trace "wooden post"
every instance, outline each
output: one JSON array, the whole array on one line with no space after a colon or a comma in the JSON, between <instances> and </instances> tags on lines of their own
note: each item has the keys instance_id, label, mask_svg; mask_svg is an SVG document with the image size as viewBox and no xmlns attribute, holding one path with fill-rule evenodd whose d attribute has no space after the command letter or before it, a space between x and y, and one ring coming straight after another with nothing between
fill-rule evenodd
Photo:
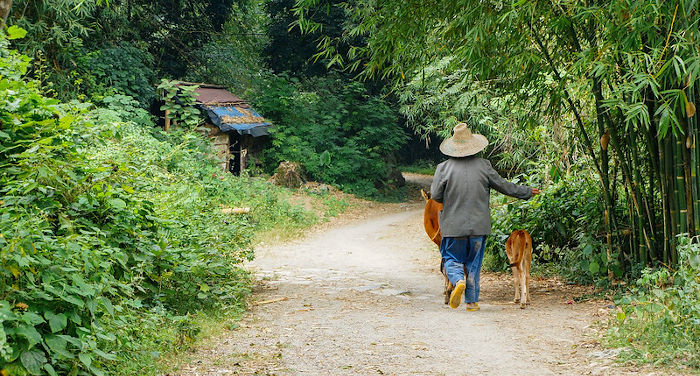
<instances>
[{"instance_id":1,"label":"wooden post","mask_svg":"<svg viewBox=\"0 0 700 376\"><path fill-rule=\"evenodd\" d=\"M247 135L242 135L240 140L241 144L240 161L240 168L241 172L247 168L248 163L248 148L250 147L249 136Z\"/></svg>"},{"instance_id":2,"label":"wooden post","mask_svg":"<svg viewBox=\"0 0 700 376\"><path fill-rule=\"evenodd\" d=\"M165 121L164 128L164 129L166 133L169 132L170 128L170 117L169 119L170 110L165 110L164 121Z\"/></svg>"}]
</instances>

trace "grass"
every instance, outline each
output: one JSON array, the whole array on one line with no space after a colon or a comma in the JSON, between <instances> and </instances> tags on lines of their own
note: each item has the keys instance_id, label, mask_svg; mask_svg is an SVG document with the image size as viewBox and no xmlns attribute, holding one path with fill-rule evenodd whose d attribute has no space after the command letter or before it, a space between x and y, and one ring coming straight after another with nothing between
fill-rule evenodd
<instances>
[{"instance_id":1,"label":"grass","mask_svg":"<svg viewBox=\"0 0 700 376\"><path fill-rule=\"evenodd\" d=\"M625 363L640 364L666 365L681 370L700 374L700 245L681 237L679 248L679 262L675 270L665 268L649 269L644 270L641 276L625 295L615 301L619 308L609 322L610 327L605 338L605 344L610 347L623 348L618 358Z\"/></svg>"},{"instance_id":2,"label":"grass","mask_svg":"<svg viewBox=\"0 0 700 376\"><path fill-rule=\"evenodd\" d=\"M432 161L423 160L419 160L410 165L405 165L399 166L399 170L402 172L416 173L418 174L433 175L435 171L437 165L438 164Z\"/></svg>"},{"instance_id":3,"label":"grass","mask_svg":"<svg viewBox=\"0 0 700 376\"><path fill-rule=\"evenodd\" d=\"M246 309L242 306L238 306L200 312L192 317L193 324L197 326L200 330L195 342L190 343L177 349L170 351L155 359L151 367L142 368L136 373L129 373L132 371L123 372L123 376L137 374L146 376L151 375L176 374L179 368L194 361L197 355L195 349L206 346L224 333L234 330L238 328L238 324Z\"/></svg>"}]
</instances>

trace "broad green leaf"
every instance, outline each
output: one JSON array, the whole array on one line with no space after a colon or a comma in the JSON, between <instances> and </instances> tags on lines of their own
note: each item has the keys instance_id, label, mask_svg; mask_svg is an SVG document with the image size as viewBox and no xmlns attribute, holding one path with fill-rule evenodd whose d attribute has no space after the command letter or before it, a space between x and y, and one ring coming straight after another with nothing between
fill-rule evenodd
<instances>
[{"instance_id":1,"label":"broad green leaf","mask_svg":"<svg viewBox=\"0 0 700 376\"><path fill-rule=\"evenodd\" d=\"M81 299L75 296L71 295L61 295L60 297L67 302L71 303L79 307L84 307L84 301Z\"/></svg>"},{"instance_id":2,"label":"broad green leaf","mask_svg":"<svg viewBox=\"0 0 700 376\"><path fill-rule=\"evenodd\" d=\"M692 255L689 259L690 266L694 269L696 270L700 269L700 255Z\"/></svg>"},{"instance_id":3,"label":"broad green leaf","mask_svg":"<svg viewBox=\"0 0 700 376\"><path fill-rule=\"evenodd\" d=\"M99 349L93 349L94 353L103 358L107 360L112 360L112 361L117 359L117 356L114 354L107 353Z\"/></svg>"},{"instance_id":4,"label":"broad green leaf","mask_svg":"<svg viewBox=\"0 0 700 376\"><path fill-rule=\"evenodd\" d=\"M0 301L0 322L5 321L11 321L16 320L17 316L14 312L12 312L9 302L5 301Z\"/></svg>"},{"instance_id":5,"label":"broad green leaf","mask_svg":"<svg viewBox=\"0 0 700 376\"><path fill-rule=\"evenodd\" d=\"M618 321L618 322L623 323L626 317L624 311L619 311L618 313L617 311L616 317Z\"/></svg>"},{"instance_id":6,"label":"broad green leaf","mask_svg":"<svg viewBox=\"0 0 700 376\"><path fill-rule=\"evenodd\" d=\"M80 361L87 367L89 368L92 362L92 356L86 353L80 353L78 357L79 357Z\"/></svg>"},{"instance_id":7,"label":"broad green leaf","mask_svg":"<svg viewBox=\"0 0 700 376\"><path fill-rule=\"evenodd\" d=\"M41 375L43 366L47 361L43 351L36 349L32 349L23 352L20 356L20 360L22 364L29 373L33 375Z\"/></svg>"},{"instance_id":8,"label":"broad green leaf","mask_svg":"<svg viewBox=\"0 0 700 376\"><path fill-rule=\"evenodd\" d=\"M96 335L99 338L108 341L114 341L116 338L117 337L113 334L108 332L103 333L101 332L97 332Z\"/></svg>"},{"instance_id":9,"label":"broad green leaf","mask_svg":"<svg viewBox=\"0 0 700 376\"><path fill-rule=\"evenodd\" d=\"M47 311L44 315L47 320L48 320L51 331L54 333L58 332L66 328L67 324L67 316L62 313L54 314L53 312Z\"/></svg>"},{"instance_id":10,"label":"broad green leaf","mask_svg":"<svg viewBox=\"0 0 700 376\"><path fill-rule=\"evenodd\" d=\"M46 321L41 316L34 312L28 311L29 312L25 312L22 316L22 321L23 321L28 324L32 325L36 325L44 323Z\"/></svg>"},{"instance_id":11,"label":"broad green leaf","mask_svg":"<svg viewBox=\"0 0 700 376\"><path fill-rule=\"evenodd\" d=\"M11 25L7 30L7 39L11 40L24 38L26 36L27 32L26 30L22 28L15 25Z\"/></svg>"},{"instance_id":12,"label":"broad green leaf","mask_svg":"<svg viewBox=\"0 0 700 376\"><path fill-rule=\"evenodd\" d=\"M50 376L58 376L58 375L52 365L48 363L46 363L43 368L45 369Z\"/></svg>"},{"instance_id":13,"label":"broad green leaf","mask_svg":"<svg viewBox=\"0 0 700 376\"><path fill-rule=\"evenodd\" d=\"M7 336L4 329L4 324L3 326L0 320L0 348L4 348L4 347L7 342Z\"/></svg>"},{"instance_id":14,"label":"broad green leaf","mask_svg":"<svg viewBox=\"0 0 700 376\"><path fill-rule=\"evenodd\" d=\"M51 351L64 357L71 359L75 357L67 348L67 341L63 337L59 336L47 336L44 340L47 345Z\"/></svg>"},{"instance_id":15,"label":"broad green leaf","mask_svg":"<svg viewBox=\"0 0 700 376\"><path fill-rule=\"evenodd\" d=\"M79 314L75 311L70 311L72 312L67 312L66 314L70 320L71 321L74 323L79 325L82 324L82 320Z\"/></svg>"},{"instance_id":16,"label":"broad green leaf","mask_svg":"<svg viewBox=\"0 0 700 376\"><path fill-rule=\"evenodd\" d=\"M588 268L592 275L593 274L597 274L599 272L600 268L599 264L595 261L591 261L588 267Z\"/></svg>"},{"instance_id":17,"label":"broad green leaf","mask_svg":"<svg viewBox=\"0 0 700 376\"><path fill-rule=\"evenodd\" d=\"M104 297L99 297L98 299L102 304L110 315L114 315L114 308L110 300Z\"/></svg>"},{"instance_id":18,"label":"broad green leaf","mask_svg":"<svg viewBox=\"0 0 700 376\"><path fill-rule=\"evenodd\" d=\"M110 205L111 206L117 209L123 209L127 206L125 201L121 200L123 199L115 198L111 198L113 199L109 199L108 201Z\"/></svg>"},{"instance_id":19,"label":"broad green leaf","mask_svg":"<svg viewBox=\"0 0 700 376\"><path fill-rule=\"evenodd\" d=\"M78 349L82 349L83 345L82 341L78 338L66 335L59 335L57 336L65 340L70 343Z\"/></svg>"},{"instance_id":20,"label":"broad green leaf","mask_svg":"<svg viewBox=\"0 0 700 376\"><path fill-rule=\"evenodd\" d=\"M21 336L27 339L30 347L41 342L42 339L40 333L36 330L34 326L26 325L22 325L16 328L16 333Z\"/></svg>"},{"instance_id":21,"label":"broad green leaf","mask_svg":"<svg viewBox=\"0 0 700 376\"><path fill-rule=\"evenodd\" d=\"M95 366L94 365L90 367L89 366L90 371L96 376L103 376L105 375L103 371Z\"/></svg>"},{"instance_id":22,"label":"broad green leaf","mask_svg":"<svg viewBox=\"0 0 700 376\"><path fill-rule=\"evenodd\" d=\"M331 161L331 155L328 150L326 150L319 155L319 161L320 165L325 166L329 165Z\"/></svg>"}]
</instances>

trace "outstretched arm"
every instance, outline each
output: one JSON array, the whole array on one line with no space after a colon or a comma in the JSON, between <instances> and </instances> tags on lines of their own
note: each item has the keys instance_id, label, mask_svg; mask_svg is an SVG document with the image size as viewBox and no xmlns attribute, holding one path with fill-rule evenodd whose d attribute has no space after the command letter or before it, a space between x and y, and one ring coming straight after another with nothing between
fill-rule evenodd
<instances>
[{"instance_id":1,"label":"outstretched arm","mask_svg":"<svg viewBox=\"0 0 700 376\"><path fill-rule=\"evenodd\" d=\"M486 160L487 166L487 173L489 181L489 186L494 189L503 194L522 199L529 199L534 195L540 193L539 189L533 188L527 186L514 184L501 177L493 168L490 162Z\"/></svg>"}]
</instances>

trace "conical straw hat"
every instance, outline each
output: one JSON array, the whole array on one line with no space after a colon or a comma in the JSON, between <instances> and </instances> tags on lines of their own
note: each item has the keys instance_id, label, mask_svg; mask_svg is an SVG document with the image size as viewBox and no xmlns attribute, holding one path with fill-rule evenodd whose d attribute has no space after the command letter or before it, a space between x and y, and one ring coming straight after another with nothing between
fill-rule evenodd
<instances>
[{"instance_id":1,"label":"conical straw hat","mask_svg":"<svg viewBox=\"0 0 700 376\"><path fill-rule=\"evenodd\" d=\"M477 134L472 134L466 123L458 123L453 130L453 136L443 141L440 146L440 151L444 154L453 157L464 157L476 154L487 146L489 142L484 136Z\"/></svg>"}]
</instances>

